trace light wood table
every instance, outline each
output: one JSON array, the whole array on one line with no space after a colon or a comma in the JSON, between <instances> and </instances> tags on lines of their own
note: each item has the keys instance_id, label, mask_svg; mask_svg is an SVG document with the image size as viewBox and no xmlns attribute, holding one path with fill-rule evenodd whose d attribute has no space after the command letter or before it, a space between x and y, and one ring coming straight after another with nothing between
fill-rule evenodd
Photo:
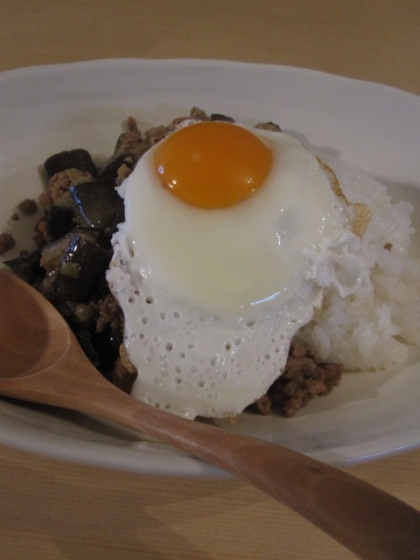
<instances>
[{"instance_id":1,"label":"light wood table","mask_svg":"<svg viewBox=\"0 0 420 560\"><path fill-rule=\"evenodd\" d=\"M1 71L24 66L116 57L164 58L210 58L293 65L388 84L420 95L420 3L416 0L258 0L177 0L97 0L0 0ZM246 484L235 480L183 480L114 472L55 461L0 446L0 560L66 560L87 559L160 560L178 558L197 560L232 559L338 560L355 558L352 554L297 516ZM353 474L378 486L420 509L420 450L346 469Z\"/></svg>"}]
</instances>

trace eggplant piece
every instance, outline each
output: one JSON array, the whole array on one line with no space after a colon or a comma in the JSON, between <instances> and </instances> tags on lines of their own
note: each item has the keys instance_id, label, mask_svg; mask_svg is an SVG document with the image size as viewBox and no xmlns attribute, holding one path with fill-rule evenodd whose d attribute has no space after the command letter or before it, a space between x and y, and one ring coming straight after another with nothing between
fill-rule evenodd
<instances>
[{"instance_id":1,"label":"eggplant piece","mask_svg":"<svg viewBox=\"0 0 420 560\"><path fill-rule=\"evenodd\" d=\"M47 174L49 179L57 173L73 168L77 169L83 172L88 172L95 176L97 172L97 168L88 151L84 149L74 149L69 151L65 151L54 154L47 159L44 164L44 168Z\"/></svg>"},{"instance_id":2,"label":"eggplant piece","mask_svg":"<svg viewBox=\"0 0 420 560\"><path fill-rule=\"evenodd\" d=\"M92 345L99 358L99 370L109 378L113 370L115 362L119 356L119 350L123 340L122 331L115 331L110 328L108 328L100 333L95 333L92 337Z\"/></svg>"},{"instance_id":3,"label":"eggplant piece","mask_svg":"<svg viewBox=\"0 0 420 560\"><path fill-rule=\"evenodd\" d=\"M221 121L235 123L235 119L234 119L231 117L221 114L213 113L215 114L211 114L209 118L210 118L211 121Z\"/></svg>"},{"instance_id":4,"label":"eggplant piece","mask_svg":"<svg viewBox=\"0 0 420 560\"><path fill-rule=\"evenodd\" d=\"M74 333L81 347L88 358L94 366L98 369L100 369L100 357L94 347L92 343L92 336L90 332L85 330L75 330Z\"/></svg>"},{"instance_id":5,"label":"eggplant piece","mask_svg":"<svg viewBox=\"0 0 420 560\"><path fill-rule=\"evenodd\" d=\"M70 193L75 214L75 220L78 225L83 228L94 228L107 233L108 235L115 231L117 225L124 220L124 206L123 201L117 192L113 183L110 183L106 178L101 180L77 184L70 187Z\"/></svg>"},{"instance_id":6,"label":"eggplant piece","mask_svg":"<svg viewBox=\"0 0 420 560\"><path fill-rule=\"evenodd\" d=\"M4 262L14 273L29 284L33 285L44 276L44 271L40 264L41 256L41 251L36 250Z\"/></svg>"},{"instance_id":7,"label":"eggplant piece","mask_svg":"<svg viewBox=\"0 0 420 560\"><path fill-rule=\"evenodd\" d=\"M115 182L118 176L118 171L122 165L126 165L130 169L134 169L135 166L140 156L135 154L127 153L121 153L111 158L104 166L100 168L96 176L96 180L105 180L115 185Z\"/></svg>"},{"instance_id":8,"label":"eggplant piece","mask_svg":"<svg viewBox=\"0 0 420 560\"><path fill-rule=\"evenodd\" d=\"M70 325L73 331L84 330L94 332L98 315L97 310L91 301L85 302L65 302L56 297L54 302L53 293L50 291L50 300L56 307Z\"/></svg>"},{"instance_id":9,"label":"eggplant piece","mask_svg":"<svg viewBox=\"0 0 420 560\"><path fill-rule=\"evenodd\" d=\"M73 210L64 206L54 204L48 209L47 218L46 233L48 241L53 242L63 237L73 229L74 225L74 214Z\"/></svg>"},{"instance_id":10,"label":"eggplant piece","mask_svg":"<svg viewBox=\"0 0 420 560\"><path fill-rule=\"evenodd\" d=\"M73 234L70 238L69 242L59 261L58 266L48 273L44 280L42 288L44 295L50 299L56 300L58 298L66 302L86 302L97 287L105 273L109 265L112 255L112 251L108 249L103 248L79 234ZM51 264L55 258L51 256Z\"/></svg>"},{"instance_id":11,"label":"eggplant piece","mask_svg":"<svg viewBox=\"0 0 420 560\"><path fill-rule=\"evenodd\" d=\"M102 239L101 232L91 229L75 229L62 237L44 246L41 252L41 265L46 271L51 272L58 268L64 254L74 240L81 236L87 240L104 248L110 248L108 243L105 247Z\"/></svg>"}]
</instances>

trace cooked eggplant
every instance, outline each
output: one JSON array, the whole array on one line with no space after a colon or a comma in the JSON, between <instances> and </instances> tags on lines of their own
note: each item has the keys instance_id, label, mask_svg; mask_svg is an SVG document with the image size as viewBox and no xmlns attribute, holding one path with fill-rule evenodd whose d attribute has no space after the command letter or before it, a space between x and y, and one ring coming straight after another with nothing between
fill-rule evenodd
<instances>
[{"instance_id":1,"label":"cooked eggplant","mask_svg":"<svg viewBox=\"0 0 420 560\"><path fill-rule=\"evenodd\" d=\"M84 172L88 172L95 176L97 172L97 168L88 151L84 149L72 149L74 150L65 151L54 154L47 159L44 164L44 168L49 178L50 178L57 173L74 168Z\"/></svg>"},{"instance_id":2,"label":"cooked eggplant","mask_svg":"<svg viewBox=\"0 0 420 560\"><path fill-rule=\"evenodd\" d=\"M113 183L104 178L104 179L94 181L71 186L70 193L75 214L75 220L78 225L83 228L94 228L110 234L114 231L118 223L124 221L124 205L122 200L116 191Z\"/></svg>"},{"instance_id":3,"label":"cooked eggplant","mask_svg":"<svg viewBox=\"0 0 420 560\"><path fill-rule=\"evenodd\" d=\"M73 210L64 206L54 204L49 207L47 215L47 228L46 233L48 241L55 241L61 238L69 232L71 231L75 224L74 221L74 214Z\"/></svg>"},{"instance_id":4,"label":"cooked eggplant","mask_svg":"<svg viewBox=\"0 0 420 560\"><path fill-rule=\"evenodd\" d=\"M113 330L110 327L99 333L95 333L92 337L92 345L98 355L100 363L99 366L103 374L111 374L115 362L119 356L119 348L123 341L122 332Z\"/></svg>"},{"instance_id":5,"label":"cooked eggplant","mask_svg":"<svg viewBox=\"0 0 420 560\"><path fill-rule=\"evenodd\" d=\"M211 114L209 118L210 118L211 121L223 121L228 122L235 123L235 119L232 118L232 117L221 114L213 113L215 114Z\"/></svg>"},{"instance_id":6,"label":"cooked eggplant","mask_svg":"<svg viewBox=\"0 0 420 560\"><path fill-rule=\"evenodd\" d=\"M15 274L30 284L33 285L37 280L42 278L45 272L40 265L40 260L41 254L39 250L36 250L7 261L3 261L8 265Z\"/></svg>"},{"instance_id":7,"label":"cooked eggplant","mask_svg":"<svg viewBox=\"0 0 420 560\"><path fill-rule=\"evenodd\" d=\"M84 352L88 358L95 367L100 370L101 362L100 357L94 347L92 343L92 335L90 331L86 330L79 330L75 329L74 333L78 341Z\"/></svg>"},{"instance_id":8,"label":"cooked eggplant","mask_svg":"<svg viewBox=\"0 0 420 560\"><path fill-rule=\"evenodd\" d=\"M73 241L74 242L78 237L82 237L87 240L104 248L110 248L109 245L104 245L102 241L101 233L97 230L89 229L75 229L62 237L62 238L56 240L43 246L41 253L41 265L47 272L51 272L59 267L63 256Z\"/></svg>"},{"instance_id":9,"label":"cooked eggplant","mask_svg":"<svg viewBox=\"0 0 420 560\"><path fill-rule=\"evenodd\" d=\"M140 156L135 154L125 153L121 153L111 158L104 166L100 168L96 176L96 180L102 180L104 179L115 184L115 182L118 176L118 171L122 165L126 165L130 169L134 168Z\"/></svg>"},{"instance_id":10,"label":"cooked eggplant","mask_svg":"<svg viewBox=\"0 0 420 560\"><path fill-rule=\"evenodd\" d=\"M86 302L108 267L112 254L111 249L105 249L78 233L72 233L68 239L64 238L48 249L50 252L45 259L43 251L42 263L49 271L44 280L42 290L45 295L51 299L57 297L67 302ZM55 248L58 253L53 253Z\"/></svg>"}]
</instances>

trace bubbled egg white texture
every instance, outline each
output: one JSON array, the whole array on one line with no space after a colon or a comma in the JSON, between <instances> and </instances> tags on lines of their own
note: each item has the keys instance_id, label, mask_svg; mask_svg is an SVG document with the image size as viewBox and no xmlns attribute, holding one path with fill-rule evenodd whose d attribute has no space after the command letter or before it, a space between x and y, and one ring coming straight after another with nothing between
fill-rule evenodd
<instances>
[{"instance_id":1,"label":"bubbled egg white texture","mask_svg":"<svg viewBox=\"0 0 420 560\"><path fill-rule=\"evenodd\" d=\"M240 127L258 137L270 149L272 160L264 184L249 197L227 207L212 209L197 208L179 199L167 188L163 188L154 164L155 146L144 155L118 191L125 201L125 221L113 237L114 255L108 275L110 288L122 308L125 318L124 341L128 358L139 373L131 394L141 400L187 417L233 417L265 393L284 368L291 340L298 329L311 320L315 309L322 304L322 289L307 279L304 251L315 248L327 237L336 238L343 229L342 206L332 190L329 178L316 158L296 140L283 133Z\"/></svg>"}]
</instances>

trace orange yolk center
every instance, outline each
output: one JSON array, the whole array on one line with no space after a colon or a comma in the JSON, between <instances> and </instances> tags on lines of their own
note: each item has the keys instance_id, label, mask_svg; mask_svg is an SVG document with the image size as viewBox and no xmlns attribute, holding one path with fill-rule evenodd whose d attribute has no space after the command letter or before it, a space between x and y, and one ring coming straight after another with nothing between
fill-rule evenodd
<instances>
[{"instance_id":1,"label":"orange yolk center","mask_svg":"<svg viewBox=\"0 0 420 560\"><path fill-rule=\"evenodd\" d=\"M183 201L193 206L205 209L216 209L231 206L253 195L263 184L271 168L272 156L270 148L258 137L248 130L232 123L211 121L191 125L180 129L157 145L154 156L154 166L162 185Z\"/></svg>"}]
</instances>

